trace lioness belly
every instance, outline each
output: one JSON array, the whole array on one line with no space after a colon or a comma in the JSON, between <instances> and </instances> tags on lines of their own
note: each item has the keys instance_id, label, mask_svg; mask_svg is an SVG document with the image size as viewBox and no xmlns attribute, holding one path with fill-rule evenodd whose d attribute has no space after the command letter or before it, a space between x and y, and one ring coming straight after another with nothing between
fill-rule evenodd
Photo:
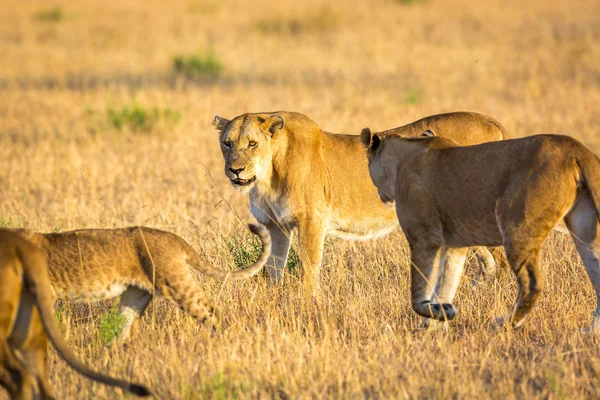
<instances>
[{"instance_id":1,"label":"lioness belly","mask_svg":"<svg viewBox=\"0 0 600 400\"><path fill-rule=\"evenodd\" d=\"M450 226L444 227L444 238L445 244L449 247L493 246L497 246L502 244L502 237L497 225L495 218L493 219L477 221L473 220L461 221L456 221Z\"/></svg>"},{"instance_id":2,"label":"lioness belly","mask_svg":"<svg viewBox=\"0 0 600 400\"><path fill-rule=\"evenodd\" d=\"M400 226L394 214L393 218L376 218L359 221L346 221L333 218L327 231L328 233L346 240L365 240L384 236L390 233Z\"/></svg>"}]
</instances>

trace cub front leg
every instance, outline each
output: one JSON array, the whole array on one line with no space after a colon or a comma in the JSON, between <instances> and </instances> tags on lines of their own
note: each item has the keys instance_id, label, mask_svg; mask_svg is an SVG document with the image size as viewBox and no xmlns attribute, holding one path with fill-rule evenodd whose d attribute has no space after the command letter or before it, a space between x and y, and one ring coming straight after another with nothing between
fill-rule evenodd
<instances>
[{"instance_id":1,"label":"cub front leg","mask_svg":"<svg viewBox=\"0 0 600 400\"><path fill-rule=\"evenodd\" d=\"M304 285L306 289L312 291L314 295L319 289L319 279L322 256L326 232L324 221L316 218L300 222L298 227L299 233L299 247L298 249L300 261L300 274Z\"/></svg>"}]
</instances>

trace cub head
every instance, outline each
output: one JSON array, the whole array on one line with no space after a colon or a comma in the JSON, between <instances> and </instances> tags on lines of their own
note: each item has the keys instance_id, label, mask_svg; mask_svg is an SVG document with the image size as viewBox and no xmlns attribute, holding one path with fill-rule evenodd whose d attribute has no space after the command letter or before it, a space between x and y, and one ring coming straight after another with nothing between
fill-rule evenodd
<instances>
[{"instance_id":1,"label":"cub head","mask_svg":"<svg viewBox=\"0 0 600 400\"><path fill-rule=\"evenodd\" d=\"M224 171L235 189L241 192L248 192L257 182L267 178L271 168L272 158L272 139L278 132L284 128L285 122L283 117L278 114L242 114L231 121L215 115L213 123L219 134L221 149L225 164Z\"/></svg>"},{"instance_id":2,"label":"cub head","mask_svg":"<svg viewBox=\"0 0 600 400\"><path fill-rule=\"evenodd\" d=\"M389 155L385 153L383 138L377 134L373 134L369 128L364 128L361 133L361 141L367 150L368 163L370 176L379 193L380 198L384 204L392 206L394 202L395 185L395 177L390 175L395 175L395 171L392 169L388 172L389 163L394 160L389 160Z\"/></svg>"}]
</instances>

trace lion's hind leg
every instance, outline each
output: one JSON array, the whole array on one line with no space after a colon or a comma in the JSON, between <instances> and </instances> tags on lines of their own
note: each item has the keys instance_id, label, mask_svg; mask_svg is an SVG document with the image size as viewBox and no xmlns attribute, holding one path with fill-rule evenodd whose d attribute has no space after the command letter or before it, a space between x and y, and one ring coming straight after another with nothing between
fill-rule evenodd
<instances>
[{"instance_id":1,"label":"lion's hind leg","mask_svg":"<svg viewBox=\"0 0 600 400\"><path fill-rule=\"evenodd\" d=\"M516 301L511 312L511 321L514 328L520 328L525 321L527 316L537 301L544 287L543 279L540 272L539 261L540 248L522 248L512 245L506 246L507 257L518 282L519 287Z\"/></svg>"},{"instance_id":2,"label":"lion's hind leg","mask_svg":"<svg viewBox=\"0 0 600 400\"><path fill-rule=\"evenodd\" d=\"M123 341L129 338L133 329L149 304L152 298L152 294L147 290L139 288L135 286L129 286L123 294L121 299L119 312L125 318L125 324L119 335L119 340Z\"/></svg>"},{"instance_id":3,"label":"lion's hind leg","mask_svg":"<svg viewBox=\"0 0 600 400\"><path fill-rule=\"evenodd\" d=\"M570 232L578 252L586 269L587 273L595 291L597 303L596 309L591 323L590 330L593 333L600 334L600 226L598 223L598 215L592 200L588 195L580 199L566 217L565 221Z\"/></svg>"},{"instance_id":4,"label":"lion's hind leg","mask_svg":"<svg viewBox=\"0 0 600 400\"><path fill-rule=\"evenodd\" d=\"M183 259L177 262L171 261L169 267L169 271L168 276L163 276L157 280L157 288L161 296L173 303L199 321L209 327L216 329L220 328L221 322L221 312L205 294L198 282L194 278L187 263Z\"/></svg>"}]
</instances>

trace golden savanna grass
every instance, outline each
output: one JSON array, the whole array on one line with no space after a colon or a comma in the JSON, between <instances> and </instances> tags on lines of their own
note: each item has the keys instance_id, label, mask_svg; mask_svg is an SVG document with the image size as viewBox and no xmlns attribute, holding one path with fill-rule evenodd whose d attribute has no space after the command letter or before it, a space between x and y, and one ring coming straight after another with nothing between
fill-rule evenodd
<instances>
[{"instance_id":1,"label":"golden savanna grass","mask_svg":"<svg viewBox=\"0 0 600 400\"><path fill-rule=\"evenodd\" d=\"M186 238L208 260L223 269L246 260L243 252L230 250L236 238L249 253L256 251L243 224L251 220L246 197L233 191L224 176L218 142L210 123L215 114L230 118L245 112L288 110L306 113L327 131L359 133L365 125L377 130L398 126L429 114L458 110L480 111L498 118L515 136L543 133L565 133L580 139L594 151L600 151L600 5L599 1L446 0L414 1L215 1L5 1L0 9L0 224L45 231L143 224L169 230ZM240 283L222 285L204 278L207 289L225 311L225 329L214 335L176 308L157 300L127 345L104 345L100 325L111 304L75 306L63 302L57 311L64 334L80 358L104 371L143 382L161 399L228 398L592 398L600 396L600 340L578 332L589 324L595 305L594 293L570 239L554 233L546 244L542 261L548 287L523 331L496 328L495 319L507 315L516 293L514 278L506 272L471 286L476 264L470 262L456 301L460 314L447 331L419 331L419 318L410 310L408 250L401 233L381 239L357 243L328 240L320 294L314 299L305 295L294 275L283 288L273 288L261 277ZM59 398L122 398L122 394L77 376L51 349L50 382ZM175 70L175 57L185 61L197 56L204 63L188 80L185 67Z\"/></svg>"}]
</instances>

